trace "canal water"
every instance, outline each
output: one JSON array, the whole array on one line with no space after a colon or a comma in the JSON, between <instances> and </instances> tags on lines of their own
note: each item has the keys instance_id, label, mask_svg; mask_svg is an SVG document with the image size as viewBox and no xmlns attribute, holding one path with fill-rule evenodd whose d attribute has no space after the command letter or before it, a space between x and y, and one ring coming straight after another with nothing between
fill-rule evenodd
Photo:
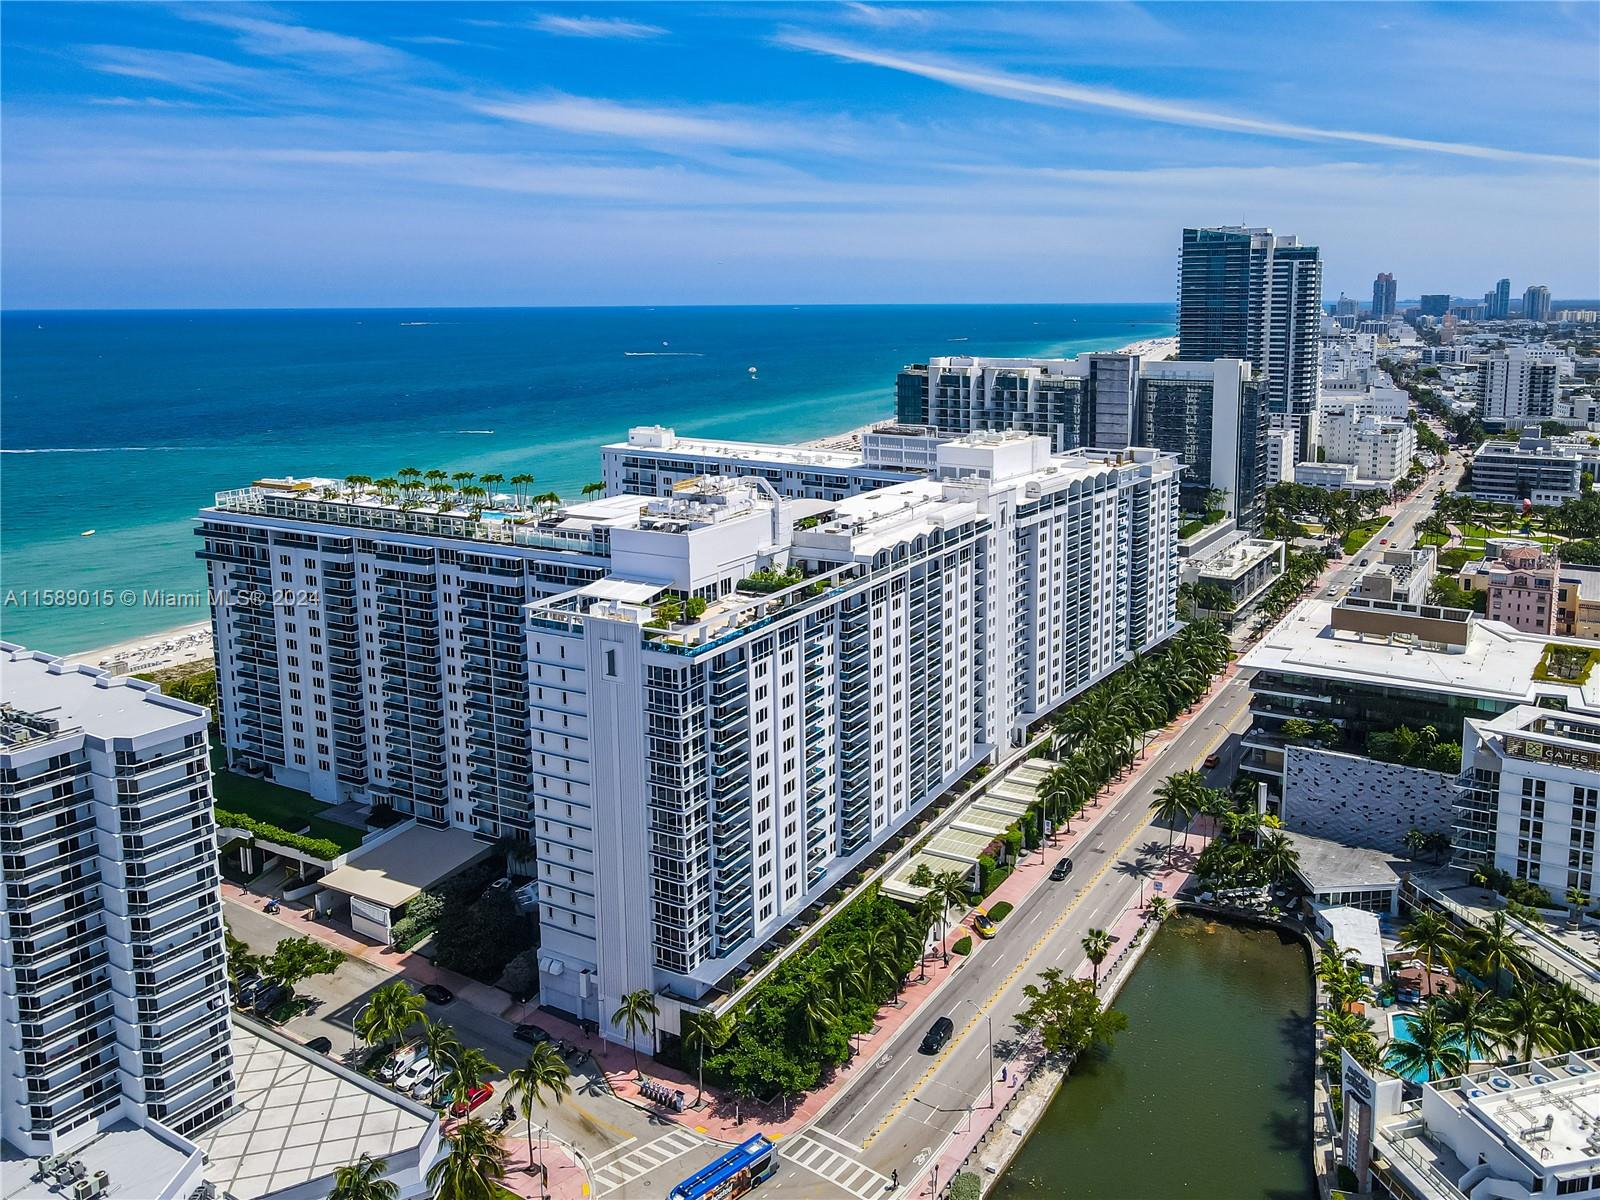
<instances>
[{"instance_id":1,"label":"canal water","mask_svg":"<svg viewBox=\"0 0 1600 1200\"><path fill-rule=\"evenodd\" d=\"M1080 1064L991 1195L1008 1198L1050 1197L1061 1200L1304 1200L1317 1194L1310 1164L1313 1050L1311 966L1302 944L1273 932L1182 916L1167 920L1115 1003L1131 1020L1109 1053Z\"/></svg>"}]
</instances>

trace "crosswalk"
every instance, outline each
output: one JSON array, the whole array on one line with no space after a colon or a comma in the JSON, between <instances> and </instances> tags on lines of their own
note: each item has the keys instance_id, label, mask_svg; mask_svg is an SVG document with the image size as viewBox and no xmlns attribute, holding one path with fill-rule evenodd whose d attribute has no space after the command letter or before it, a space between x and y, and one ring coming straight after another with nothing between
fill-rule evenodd
<instances>
[{"instance_id":1,"label":"crosswalk","mask_svg":"<svg viewBox=\"0 0 1600 1200\"><path fill-rule=\"evenodd\" d=\"M617 1190L705 1143L705 1139L687 1130L677 1129L641 1146L630 1142L614 1148L611 1159L595 1166L592 1180L597 1196Z\"/></svg>"},{"instance_id":2,"label":"crosswalk","mask_svg":"<svg viewBox=\"0 0 1600 1200\"><path fill-rule=\"evenodd\" d=\"M805 1133L784 1140L779 1146L783 1166L797 1165L826 1180L844 1194L859 1200L878 1200L888 1194L891 1181L888 1177L863 1164L842 1149L822 1140L822 1136Z\"/></svg>"}]
</instances>

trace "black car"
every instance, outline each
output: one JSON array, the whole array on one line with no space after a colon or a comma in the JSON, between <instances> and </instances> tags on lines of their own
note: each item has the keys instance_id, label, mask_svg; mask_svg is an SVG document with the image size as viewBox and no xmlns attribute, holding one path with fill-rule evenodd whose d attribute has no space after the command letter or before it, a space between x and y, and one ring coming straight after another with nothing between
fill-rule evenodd
<instances>
[{"instance_id":1,"label":"black car","mask_svg":"<svg viewBox=\"0 0 1600 1200\"><path fill-rule=\"evenodd\" d=\"M306 1048L310 1051L326 1055L331 1053L332 1049L332 1043L330 1039L324 1036L313 1039L306 1044Z\"/></svg>"},{"instance_id":2,"label":"black car","mask_svg":"<svg viewBox=\"0 0 1600 1200\"><path fill-rule=\"evenodd\" d=\"M1050 879L1056 881L1065 880L1071 873L1073 869L1072 859L1068 856L1060 859L1051 870Z\"/></svg>"},{"instance_id":3,"label":"black car","mask_svg":"<svg viewBox=\"0 0 1600 1200\"><path fill-rule=\"evenodd\" d=\"M420 994L433 1003L439 1005L445 1005L450 1003L454 1000L453 992L439 984L426 984L419 988Z\"/></svg>"},{"instance_id":4,"label":"black car","mask_svg":"<svg viewBox=\"0 0 1600 1200\"><path fill-rule=\"evenodd\" d=\"M920 1046L921 1053L932 1055L938 1053L948 1042L953 1032L953 1022L948 1016L942 1016L936 1020L928 1030L923 1039Z\"/></svg>"},{"instance_id":5,"label":"black car","mask_svg":"<svg viewBox=\"0 0 1600 1200\"><path fill-rule=\"evenodd\" d=\"M536 1044L551 1041L551 1035L541 1027L535 1024L526 1023L517 1025L512 1035L517 1039L532 1044Z\"/></svg>"},{"instance_id":6,"label":"black car","mask_svg":"<svg viewBox=\"0 0 1600 1200\"><path fill-rule=\"evenodd\" d=\"M293 995L291 989L276 981L273 981L256 993L253 1004L253 1011L258 1016L265 1016Z\"/></svg>"}]
</instances>

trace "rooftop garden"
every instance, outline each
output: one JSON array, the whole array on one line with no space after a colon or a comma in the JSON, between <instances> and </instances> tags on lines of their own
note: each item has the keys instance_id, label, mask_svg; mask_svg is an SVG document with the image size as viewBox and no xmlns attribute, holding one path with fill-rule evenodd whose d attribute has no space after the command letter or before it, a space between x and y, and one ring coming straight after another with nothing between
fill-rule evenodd
<instances>
[{"instance_id":1,"label":"rooftop garden","mask_svg":"<svg viewBox=\"0 0 1600 1200\"><path fill-rule=\"evenodd\" d=\"M320 816L330 806L304 793L263 780L227 770L225 756L219 747L212 747L213 790L219 823L248 830L266 839L326 858L354 849L361 844L365 831ZM309 840L321 844L315 847L300 844ZM244 822L228 820L229 816L247 818ZM330 844L335 852L325 853Z\"/></svg>"},{"instance_id":2,"label":"rooftop garden","mask_svg":"<svg viewBox=\"0 0 1600 1200\"><path fill-rule=\"evenodd\" d=\"M1600 660L1600 650L1551 643L1547 645L1533 674L1534 680L1567 683L1580 685L1586 682L1597 660Z\"/></svg>"}]
</instances>

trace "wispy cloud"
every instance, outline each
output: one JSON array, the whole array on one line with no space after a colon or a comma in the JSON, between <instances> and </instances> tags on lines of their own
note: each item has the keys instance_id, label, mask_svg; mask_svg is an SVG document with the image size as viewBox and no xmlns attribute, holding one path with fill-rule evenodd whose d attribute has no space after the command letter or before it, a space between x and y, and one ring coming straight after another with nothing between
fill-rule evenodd
<instances>
[{"instance_id":1,"label":"wispy cloud","mask_svg":"<svg viewBox=\"0 0 1600 1200\"><path fill-rule=\"evenodd\" d=\"M197 53L112 45L92 45L85 48L85 66L102 73L160 83L187 90L211 94L232 94L245 89L258 90L276 83L270 72Z\"/></svg>"},{"instance_id":2,"label":"wispy cloud","mask_svg":"<svg viewBox=\"0 0 1600 1200\"><path fill-rule=\"evenodd\" d=\"M471 106L481 114L568 133L623 138L634 141L705 145L737 149L751 149L786 143L790 135L778 125L743 116L726 116L693 111L646 107L553 92L535 99L477 102Z\"/></svg>"},{"instance_id":3,"label":"wispy cloud","mask_svg":"<svg viewBox=\"0 0 1600 1200\"><path fill-rule=\"evenodd\" d=\"M897 28L925 24L931 17L927 10L897 3L867 3L862 0L847 0L843 7L848 18L877 28Z\"/></svg>"},{"instance_id":4,"label":"wispy cloud","mask_svg":"<svg viewBox=\"0 0 1600 1200\"><path fill-rule=\"evenodd\" d=\"M268 58L293 60L317 65L366 70L399 68L413 61L405 52L378 42L251 14L231 6L208 4L181 5L174 11L186 20L226 29L236 34L238 46L248 53Z\"/></svg>"},{"instance_id":5,"label":"wispy cloud","mask_svg":"<svg viewBox=\"0 0 1600 1200\"><path fill-rule=\"evenodd\" d=\"M530 27L552 35L588 38L647 39L665 35L668 31L660 26L614 17L573 16L545 13L538 16L530 23Z\"/></svg>"},{"instance_id":6,"label":"wispy cloud","mask_svg":"<svg viewBox=\"0 0 1600 1200\"><path fill-rule=\"evenodd\" d=\"M826 36L787 31L778 36L779 44L826 55L845 61L871 65L943 83L956 88L1037 105L1088 107L1158 122L1301 141L1344 142L1489 160L1556 163L1592 167L1598 160L1464 143L1413 138L1390 134L1323 128L1273 120L1265 117L1235 115L1108 88L976 68L957 62L914 58L876 50Z\"/></svg>"},{"instance_id":7,"label":"wispy cloud","mask_svg":"<svg viewBox=\"0 0 1600 1200\"><path fill-rule=\"evenodd\" d=\"M465 46L469 44L464 40L440 35L415 35L413 36L396 36L394 40L409 44L422 45Z\"/></svg>"}]
</instances>

